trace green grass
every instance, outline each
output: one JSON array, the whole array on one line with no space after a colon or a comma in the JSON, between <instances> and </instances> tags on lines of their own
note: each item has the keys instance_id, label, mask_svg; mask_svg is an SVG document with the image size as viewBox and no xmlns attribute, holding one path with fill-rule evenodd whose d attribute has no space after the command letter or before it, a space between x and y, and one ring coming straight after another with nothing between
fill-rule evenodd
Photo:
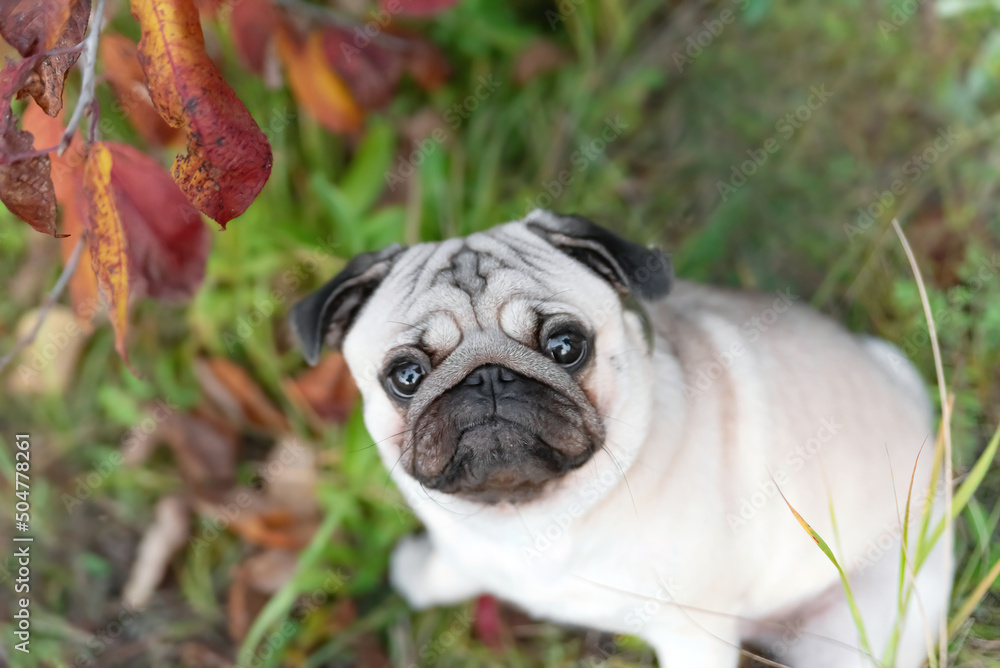
<instances>
[{"instance_id":1,"label":"green grass","mask_svg":"<svg viewBox=\"0 0 1000 668\"><path fill-rule=\"evenodd\" d=\"M241 651L290 624L280 647L260 665L352 665L372 641L393 661L446 666L652 665L652 652L633 638L616 637L617 654L606 660L582 632L520 622L516 642L495 653L473 637L468 620L473 604L413 614L387 586L384 573L393 542L418 528L391 485L356 411L346 425L316 435L285 399L280 382L304 366L282 323L292 299L329 277L355 252L463 234L520 216L534 203L586 215L637 240L662 243L672 253L680 276L736 286L792 290L852 328L893 340L912 358L932 386L934 369L920 298L889 220L898 216L923 269L955 407L951 430L958 479L974 482L975 495L956 494L955 632L950 646L953 665L1000 667L1000 587L990 583L1000 555L1000 470L981 456L1000 418L1000 274L987 268L1000 247L999 42L996 11L983 6L942 20L929 7L883 39L878 22L892 15L893 3L849 1L827 6L753 1L680 73L672 56L724 9L739 5L585 0L550 29L555 4L464 0L458 9L428 23L426 33L447 52L454 69L449 84L430 95L407 83L389 109L370 118L367 134L357 143L330 135L299 111L287 91L273 90L238 67L223 29L218 32L225 73L271 140L275 157L271 179L258 201L215 239L204 287L188 306L141 302L133 310L130 357L143 378L133 378L115 356L110 328L103 323L89 340L68 393L32 398L0 391L0 436L27 431L35 438L32 491L35 534L33 653L22 666L71 666L79 655L103 666L178 666L182 643L196 641L233 660L239 650L226 631L226 600L233 568L248 552L232 532L178 555L148 611L128 624L127 640L106 638L134 552L158 498L184 489L176 462L163 448L139 468L115 468L82 506L68 514L62 497L112 454L157 398L189 410L202 400L192 361L203 355L227 357L244 367L321 453L319 494L333 537L307 548L292 584L272 599ZM428 109L449 133L395 193L384 187L407 119ZM34 244L52 245L3 213L0 222L0 280L7 286L24 270ZM512 75L518 56L537 38L552 39L572 56L566 65L521 85ZM13 326L55 280L59 269L52 265L40 287L24 296L0 296L0 354L14 343ZM724 202L717 185L772 136L781 147ZM501 85L452 131L443 115L491 73ZM913 181L903 174L904 165L951 125L959 139ZM786 139L775 124L824 83L834 94ZM329 572L342 574L344 583L314 612L288 617L298 595L318 590ZM856 209L868 206L901 177L907 188L866 228L855 234ZM238 327L277 288L284 298L266 323L235 339ZM609 119L620 118L625 128L598 153L574 160L574 153L601 133ZM240 479L248 483L270 436L255 434L240 463ZM0 496L11 498L12 447L0 448ZM105 137L138 142L132 129L111 114ZM331 632L346 600L356 609L354 621ZM123 11L110 27L134 35L135 26ZM555 195L553 183L565 169L573 179ZM195 520L194 536L206 536L206 520ZM0 607L7 609L10 593L0 586ZM971 612L962 605L983 596ZM11 626L0 620L5 643ZM11 517L0 516L5 536Z\"/></svg>"}]
</instances>

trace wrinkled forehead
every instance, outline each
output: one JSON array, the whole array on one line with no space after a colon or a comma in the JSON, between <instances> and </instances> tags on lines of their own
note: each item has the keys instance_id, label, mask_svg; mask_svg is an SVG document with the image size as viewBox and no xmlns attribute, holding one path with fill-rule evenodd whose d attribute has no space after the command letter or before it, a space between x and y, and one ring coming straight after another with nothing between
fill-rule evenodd
<instances>
[{"instance_id":1,"label":"wrinkled forehead","mask_svg":"<svg viewBox=\"0 0 1000 668\"><path fill-rule=\"evenodd\" d=\"M465 332L501 330L504 335L529 347L535 347L541 325L548 317L565 314L587 326L588 304L617 298L612 288L600 278L519 223L512 223L464 238L414 246L401 256L369 302L345 343L345 350L353 347L352 335L365 336L363 348L384 350L401 345L417 345L433 357L448 355L461 341Z\"/></svg>"}]
</instances>

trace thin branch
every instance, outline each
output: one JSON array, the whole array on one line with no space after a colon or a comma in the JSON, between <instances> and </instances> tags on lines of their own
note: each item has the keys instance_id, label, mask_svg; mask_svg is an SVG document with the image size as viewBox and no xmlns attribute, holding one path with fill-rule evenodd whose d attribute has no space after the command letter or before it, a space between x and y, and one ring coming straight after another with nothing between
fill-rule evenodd
<instances>
[{"instance_id":1,"label":"thin branch","mask_svg":"<svg viewBox=\"0 0 1000 668\"><path fill-rule=\"evenodd\" d=\"M892 224L906 254L917 284L927 322L934 360L941 405L945 451L944 457L945 521L945 529L943 539L945 543L944 558L944 571L950 574L952 570L953 529L952 512L953 500L951 423L951 408L948 398L940 349L933 316L920 270L910 246L897 220L893 219ZM939 633L939 668L947 668L948 652L947 616L943 616Z\"/></svg>"},{"instance_id":2,"label":"thin branch","mask_svg":"<svg viewBox=\"0 0 1000 668\"><path fill-rule=\"evenodd\" d=\"M79 64L82 74L82 78L79 97L58 147L58 155L62 155L69 146L81 118L85 109L90 108L95 98L95 84L96 56L99 36L103 26L105 0L98 0L88 35L84 40Z\"/></svg>"},{"instance_id":3,"label":"thin branch","mask_svg":"<svg viewBox=\"0 0 1000 668\"><path fill-rule=\"evenodd\" d=\"M39 307L36 323L29 333L17 341L9 353L0 359L0 374L20 352L34 341L49 313L58 300L77 268L85 245L85 239L81 236L72 254L55 285Z\"/></svg>"},{"instance_id":4,"label":"thin branch","mask_svg":"<svg viewBox=\"0 0 1000 668\"><path fill-rule=\"evenodd\" d=\"M96 82L95 72L96 68L96 55L98 40L102 27L105 0L98 0L90 31L83 41L73 46L56 48L30 56L21 62L32 60L40 61L51 57L81 51L79 63L82 73L80 95L71 117L58 144L50 148L34 149L17 154L0 156L0 165L10 164L25 160L47 155L56 150L60 157L69 146L80 119L86 108L96 102L95 92ZM91 124L91 141L93 141L96 122L96 118Z\"/></svg>"}]
</instances>

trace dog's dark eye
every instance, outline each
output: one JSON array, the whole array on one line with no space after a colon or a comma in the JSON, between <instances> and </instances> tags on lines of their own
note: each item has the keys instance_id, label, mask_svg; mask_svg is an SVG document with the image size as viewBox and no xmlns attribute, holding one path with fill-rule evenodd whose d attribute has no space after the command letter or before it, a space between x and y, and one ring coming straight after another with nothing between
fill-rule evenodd
<instances>
[{"instance_id":1,"label":"dog's dark eye","mask_svg":"<svg viewBox=\"0 0 1000 668\"><path fill-rule=\"evenodd\" d=\"M582 335L574 331L565 331L556 333L549 337L545 344L545 352L557 363L567 368L576 366L584 360L587 352L587 341Z\"/></svg>"},{"instance_id":2,"label":"dog's dark eye","mask_svg":"<svg viewBox=\"0 0 1000 668\"><path fill-rule=\"evenodd\" d=\"M394 392L401 398L409 398L413 397L417 390L426 373L422 366L418 363L414 361L405 361L395 365L388 375L389 382Z\"/></svg>"}]
</instances>

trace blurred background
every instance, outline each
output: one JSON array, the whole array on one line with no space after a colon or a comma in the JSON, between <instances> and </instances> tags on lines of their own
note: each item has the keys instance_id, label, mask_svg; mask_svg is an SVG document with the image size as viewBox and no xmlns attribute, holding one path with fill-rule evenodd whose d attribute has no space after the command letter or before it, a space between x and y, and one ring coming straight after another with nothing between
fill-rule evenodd
<instances>
[{"instance_id":1,"label":"blurred background","mask_svg":"<svg viewBox=\"0 0 1000 668\"><path fill-rule=\"evenodd\" d=\"M271 176L256 202L224 231L207 219L212 245L202 286L189 301L133 300L128 347L134 376L116 354L106 315L81 320L79 309L94 285L76 276L36 339L0 376L0 545L11 545L15 433L32 435L32 654L7 657L17 666L649 666L656 661L640 640L535 622L489 599L413 614L386 583L386 566L393 542L418 529L366 435L352 381L335 353L310 370L290 340L284 317L293 302L326 280L357 252L468 233L522 216L535 206L579 213L638 241L663 245L683 278L769 291L786 289L851 327L895 342L922 371L937 403L930 341L913 275L889 222L898 217L927 282L955 412L952 427L956 478L967 475L1000 419L1000 6L978 0L842 0L836 3L565 0L549 2L462 0L419 16L399 16L368 0L307 4L302 0L205 0L200 7L208 52L266 134L275 156ZM140 31L125 2L109 1L97 70L101 137L132 144L167 166L184 142L137 111L134 84L110 55L117 43L127 59ZM12 348L61 272L67 242L38 234L3 210L0 221L0 356ZM1000 472L993 466L956 524L956 610L1000 557ZM1000 666L1000 590L994 585L950 641L953 666ZM12 647L11 559L0 561L0 644ZM76 73L67 87L68 109L79 87Z\"/></svg>"}]
</instances>

